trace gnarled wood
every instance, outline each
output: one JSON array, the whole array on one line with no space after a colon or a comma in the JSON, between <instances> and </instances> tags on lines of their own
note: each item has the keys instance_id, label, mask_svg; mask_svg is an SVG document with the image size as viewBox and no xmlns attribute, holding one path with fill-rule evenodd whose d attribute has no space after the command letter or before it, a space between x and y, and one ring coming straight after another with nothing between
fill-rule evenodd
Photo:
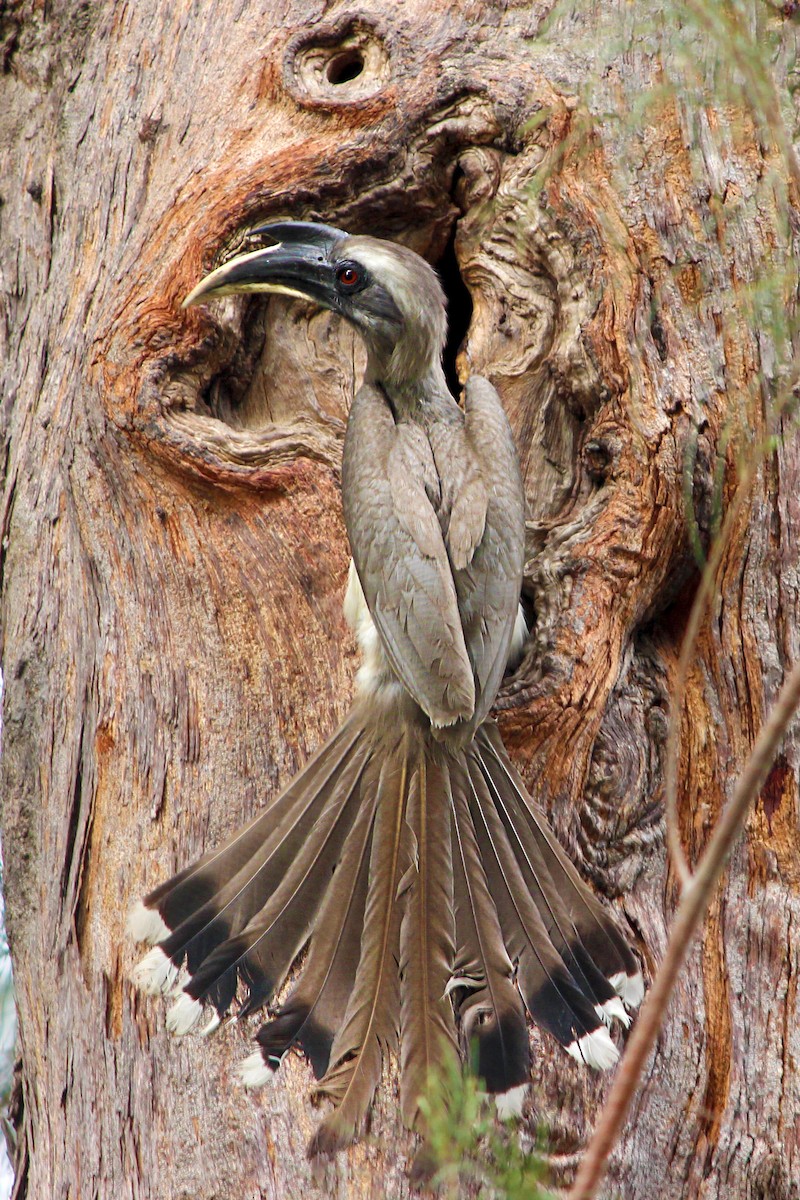
<instances>
[{"instance_id":1,"label":"gnarled wood","mask_svg":"<svg viewBox=\"0 0 800 1200\"><path fill-rule=\"evenodd\" d=\"M502 393L518 439L528 491L530 541L526 593L535 618L526 659L501 696L503 734L562 838L629 926L647 965L659 957L673 900L660 833L663 752L678 651L696 580L686 493L707 542L720 463L731 496L741 449L767 433L775 348L750 317L748 288L767 269L785 270L787 308L797 285L772 172L784 170L744 113L696 112L673 94L647 110L641 131L608 117L661 77L650 42L615 40L627 27L628 0L603 5L604 19L563 11L542 38L549 2L478 4L468 0L207 5L91 2L81 7L20 5L5 13L0 150L4 471L2 617L5 690L2 812L8 915L22 1030L26 1196L296 1196L311 1186L303 1148L314 1124L306 1065L288 1061L270 1094L243 1095L231 1072L247 1048L247 1029L231 1028L207 1042L171 1040L163 1030L163 1006L133 992L124 920L130 901L237 826L283 783L346 712L356 656L340 612L347 558L337 487L346 408L364 361L358 341L340 323L300 302L232 300L183 313L179 300L257 224L278 216L313 218L405 241L437 263L455 258L474 305L458 369L487 373ZM798 1195L798 744L786 743L683 980L607 1185L607 1195L689 1197ZM788 415L735 526L681 713L680 805L684 842L697 853L798 648L799 442ZM554 1179L566 1182L606 1088L536 1033L532 1113L552 1130ZM414 1140L398 1126L395 1082L386 1079L367 1140L326 1169L324 1190L335 1197L407 1196L404 1168ZM791 25L781 31L793 62Z\"/></svg>"}]
</instances>

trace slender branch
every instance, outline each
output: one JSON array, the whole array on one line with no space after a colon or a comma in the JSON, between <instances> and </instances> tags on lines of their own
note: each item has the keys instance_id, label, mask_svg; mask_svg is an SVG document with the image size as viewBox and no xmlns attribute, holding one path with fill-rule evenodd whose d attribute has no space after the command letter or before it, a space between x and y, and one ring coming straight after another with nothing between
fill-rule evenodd
<instances>
[{"instance_id":1,"label":"slender branch","mask_svg":"<svg viewBox=\"0 0 800 1200\"><path fill-rule=\"evenodd\" d=\"M750 757L737 783L732 799L725 808L694 874L683 891L664 956L629 1040L613 1085L567 1200L592 1200L605 1173L607 1161L620 1132L637 1087L648 1056L657 1036L679 972L694 936L711 900L712 894L751 806L761 791L780 744L800 703L800 665L799 661L785 682L772 713L760 732Z\"/></svg>"}]
</instances>

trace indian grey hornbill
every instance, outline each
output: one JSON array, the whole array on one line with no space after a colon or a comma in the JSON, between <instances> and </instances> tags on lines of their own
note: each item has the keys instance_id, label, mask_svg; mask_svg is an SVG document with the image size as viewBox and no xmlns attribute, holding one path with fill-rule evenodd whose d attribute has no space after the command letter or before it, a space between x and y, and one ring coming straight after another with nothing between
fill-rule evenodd
<instances>
[{"instance_id":1,"label":"indian grey hornbill","mask_svg":"<svg viewBox=\"0 0 800 1200\"><path fill-rule=\"evenodd\" d=\"M603 1069L619 1056L606 1026L640 1001L643 989L638 962L610 916L582 881L515 772L489 713L520 629L519 604L524 552L524 498L517 455L501 402L488 380L473 376L465 385L463 410L448 391L441 363L446 327L444 295L434 270L408 248L318 224L285 221L256 230L275 244L236 257L208 275L183 302L187 306L232 293L277 292L309 299L341 315L358 329L369 353L365 378L349 410L342 470L343 509L353 557L344 609L363 653L352 710L340 728L288 787L244 830L150 893L131 915L133 936L156 944L136 970L136 980L151 991L177 991L166 1025L178 1035L197 1027L205 1008L214 1010L205 1033L217 1026L239 995L238 1017L271 1003L304 947L307 951L291 991L256 1034L259 1049L243 1063L242 1078L253 1086L268 1081L292 1046L304 1052L333 1107L311 1142L310 1153L329 1153L356 1137L377 1086L383 1053L399 1048L402 1114L408 1125L422 1127L418 1102L429 1074L446 1060L469 1055L502 1109L519 1103L531 1069L526 1013L579 1060Z\"/></svg>"}]
</instances>

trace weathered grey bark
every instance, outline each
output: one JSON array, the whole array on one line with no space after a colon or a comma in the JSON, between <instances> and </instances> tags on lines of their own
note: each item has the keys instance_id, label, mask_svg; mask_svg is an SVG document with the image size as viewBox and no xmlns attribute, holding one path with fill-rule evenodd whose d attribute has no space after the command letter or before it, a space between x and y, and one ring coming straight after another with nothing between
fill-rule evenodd
<instances>
[{"instance_id":1,"label":"weathered grey bark","mask_svg":"<svg viewBox=\"0 0 800 1200\"><path fill-rule=\"evenodd\" d=\"M702 537L708 533L714 469L725 461L727 495L735 485L737 449L766 432L775 365L768 331L753 332L746 289L766 267L784 270L790 311L797 286L770 171L782 166L743 115L717 152L712 134L721 116L664 99L635 138L607 114L659 77L651 44L628 35L629 0L605 3L603 30L565 12L542 41L549 2L284 0L278 3L98 2L6 8L0 125L4 474L2 606L5 746L1 807L9 925L19 999L24 1073L21 1192L30 1197L296 1197L309 1189L310 1071L293 1060L268 1096L241 1094L231 1079L249 1032L234 1028L207 1042L169 1040L161 1006L132 992L124 917L132 900L241 822L292 773L346 711L355 653L339 612L347 558L337 490L341 435L362 351L332 317L283 300L180 312L179 298L260 219L310 216L403 240L440 262L450 239L475 307L459 368L487 372L503 393L521 448L531 509L529 595L536 619L527 660L501 699L503 732L560 834L628 924L647 964L658 958L673 898L662 846L660 811L664 738L680 637L696 582L687 529L683 468L697 443L691 486ZM766 788L675 1002L606 1188L610 1197L795 1197L800 1176L798 1046L798 744L791 738ZM724 561L713 618L702 636L683 719L680 806L687 845L700 847L790 662L797 658L800 446L789 421L764 463ZM552 1131L554 1180L567 1181L606 1087L537 1035L533 1111ZM326 1195L403 1197L410 1136L399 1128L392 1079L386 1081L367 1140L326 1169ZM611 63L586 104L578 97L603 54Z\"/></svg>"}]
</instances>

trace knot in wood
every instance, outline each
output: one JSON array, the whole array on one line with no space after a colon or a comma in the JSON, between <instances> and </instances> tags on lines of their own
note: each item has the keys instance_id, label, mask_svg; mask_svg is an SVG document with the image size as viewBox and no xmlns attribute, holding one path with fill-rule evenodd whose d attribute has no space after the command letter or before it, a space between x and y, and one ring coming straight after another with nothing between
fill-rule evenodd
<instances>
[{"instance_id":1,"label":"knot in wood","mask_svg":"<svg viewBox=\"0 0 800 1200\"><path fill-rule=\"evenodd\" d=\"M609 439L604 437L589 440L584 447L583 454L583 459L587 475L593 483L598 484L605 482L612 464L615 457L615 450Z\"/></svg>"},{"instance_id":2,"label":"knot in wood","mask_svg":"<svg viewBox=\"0 0 800 1200\"><path fill-rule=\"evenodd\" d=\"M284 83L295 100L305 107L335 109L361 104L372 99L386 87L391 78L389 54L384 41L373 26L359 17L348 17L324 28L302 33L289 44L284 61Z\"/></svg>"}]
</instances>

